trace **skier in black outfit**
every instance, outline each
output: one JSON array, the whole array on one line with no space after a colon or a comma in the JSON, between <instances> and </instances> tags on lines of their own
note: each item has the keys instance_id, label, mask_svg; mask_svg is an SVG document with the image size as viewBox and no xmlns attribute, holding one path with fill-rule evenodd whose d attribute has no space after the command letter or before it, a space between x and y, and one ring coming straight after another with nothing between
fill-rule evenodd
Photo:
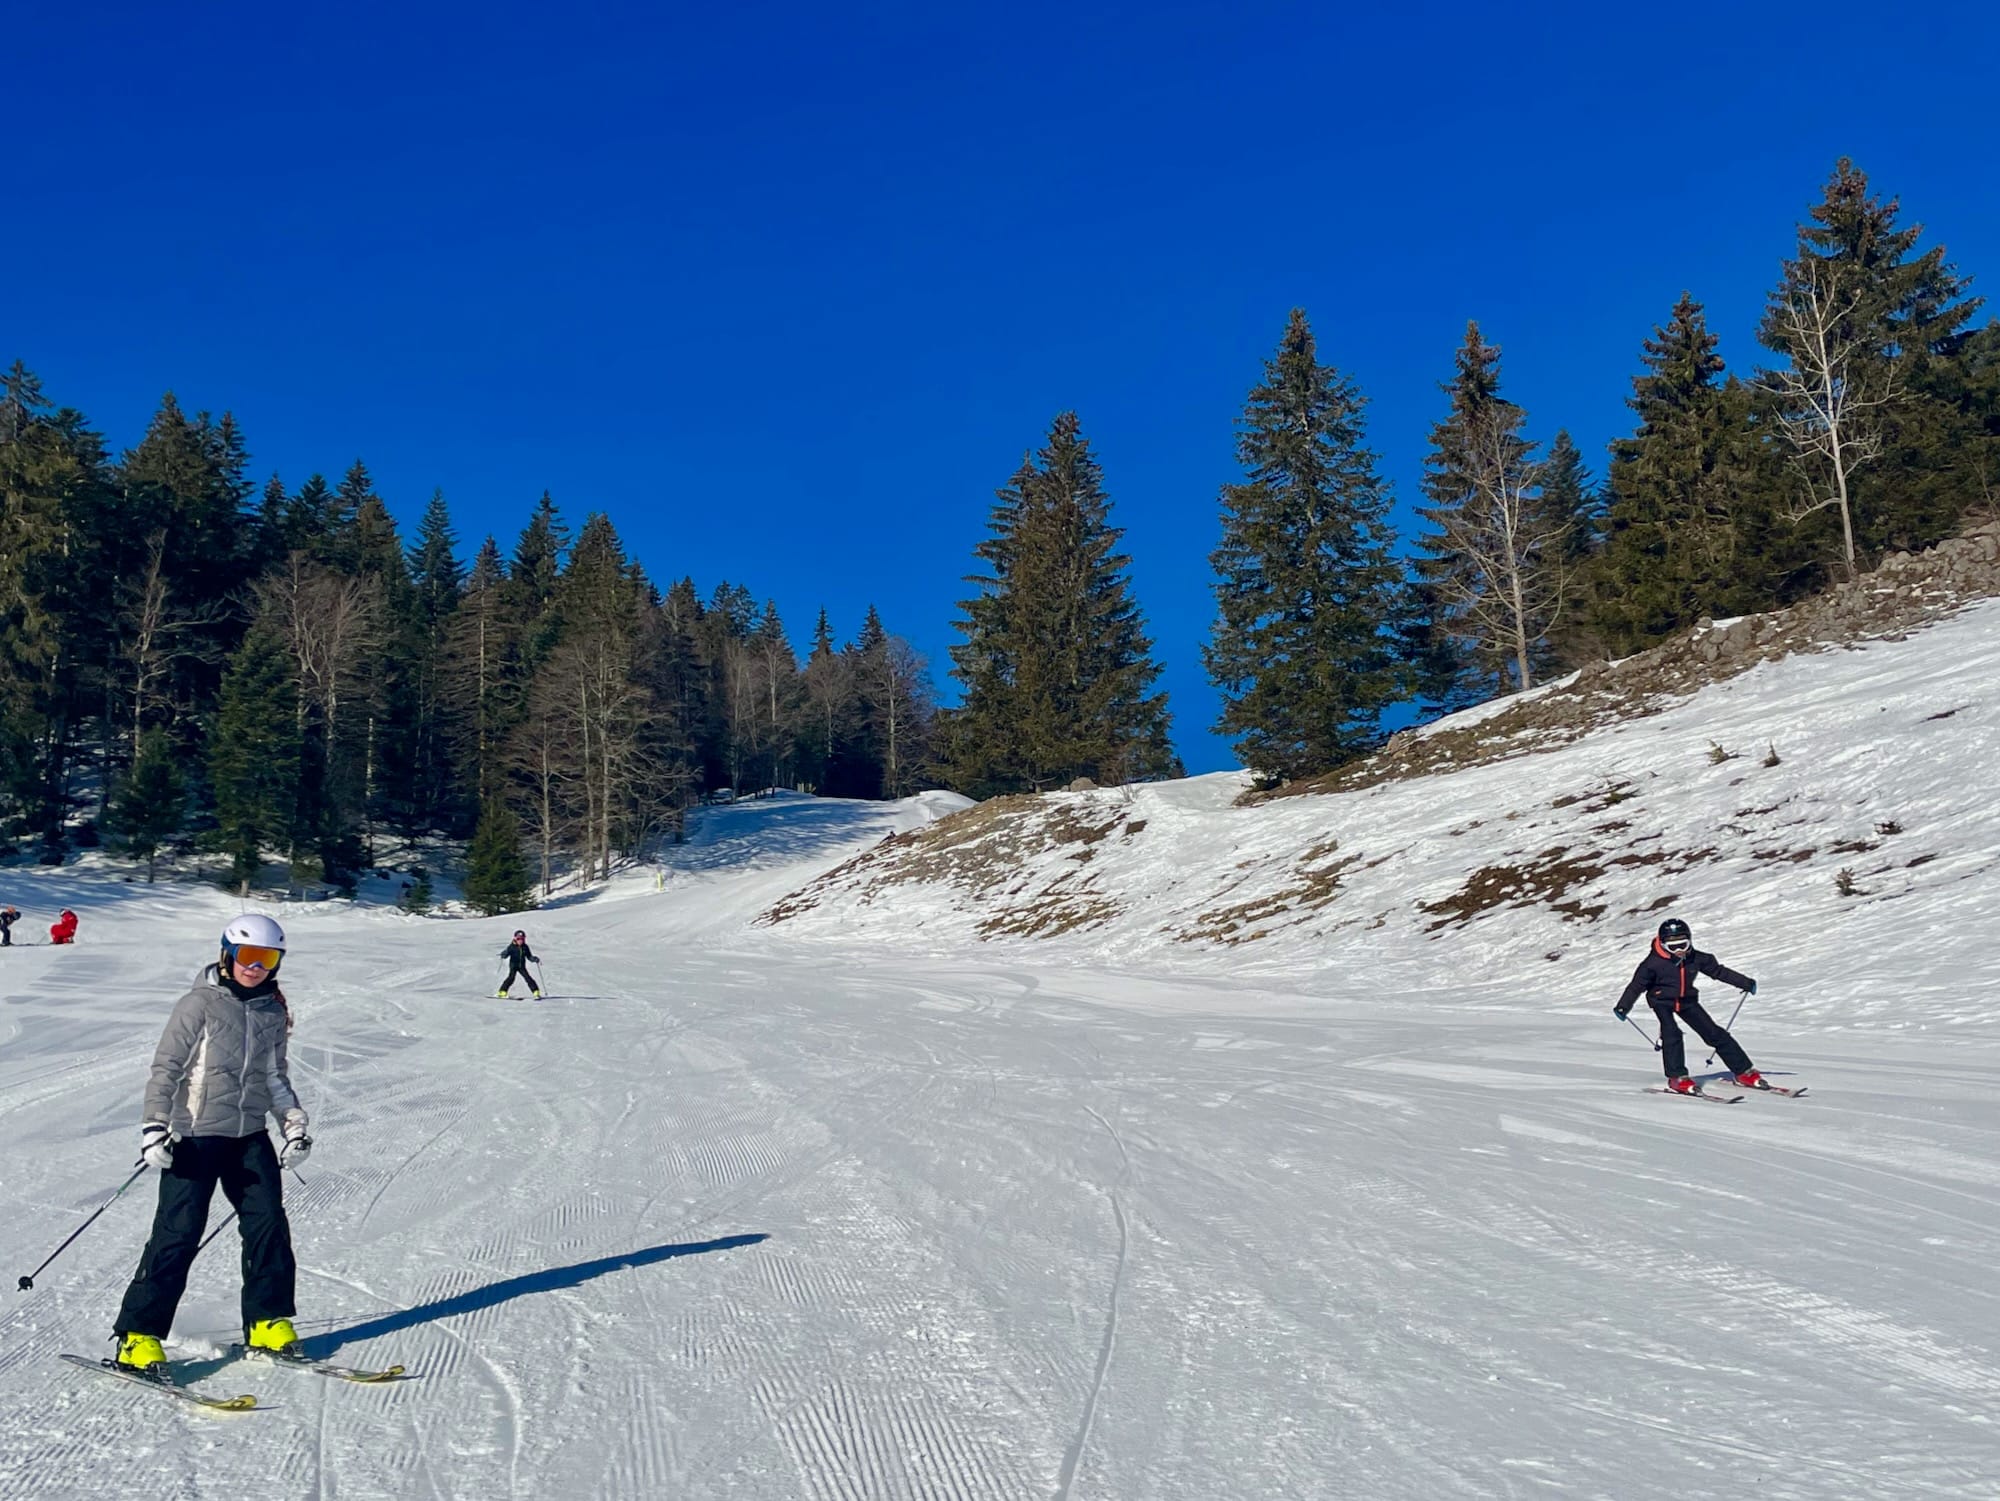
<instances>
[{"instance_id":1,"label":"skier in black outfit","mask_svg":"<svg viewBox=\"0 0 2000 1501\"><path fill-rule=\"evenodd\" d=\"M0 946L11 946L11 926L21 915L19 910L10 905L0 907Z\"/></svg>"},{"instance_id":2,"label":"skier in black outfit","mask_svg":"<svg viewBox=\"0 0 2000 1501\"><path fill-rule=\"evenodd\" d=\"M1733 1036L1704 1010L1692 978L1696 971L1755 995L1757 982L1722 965L1712 954L1693 948L1688 923L1672 917L1661 924L1656 938L1613 1010L1620 1020L1626 1019L1642 992L1658 1018L1667 1087L1678 1093L1692 1093L1695 1088L1686 1071L1682 1033L1676 1021L1685 1023L1718 1052L1741 1086L1758 1088L1762 1077Z\"/></svg>"},{"instance_id":3,"label":"skier in black outfit","mask_svg":"<svg viewBox=\"0 0 2000 1501\"><path fill-rule=\"evenodd\" d=\"M512 984L517 976L529 984L532 998L541 998L539 983L526 968L528 962L540 962L530 949L524 931L517 929L509 946L500 952L500 956L509 960L509 971L496 993L496 998L509 998Z\"/></svg>"}]
</instances>

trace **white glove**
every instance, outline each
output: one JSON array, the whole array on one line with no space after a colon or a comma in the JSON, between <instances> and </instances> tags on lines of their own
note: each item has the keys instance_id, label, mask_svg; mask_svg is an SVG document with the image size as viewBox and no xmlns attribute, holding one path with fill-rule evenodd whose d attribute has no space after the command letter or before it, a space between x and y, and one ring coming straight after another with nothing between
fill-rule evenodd
<instances>
[{"instance_id":1,"label":"white glove","mask_svg":"<svg viewBox=\"0 0 2000 1501\"><path fill-rule=\"evenodd\" d=\"M307 1132L307 1117L304 1111L295 1109L286 1113L282 1121L283 1143L278 1154L281 1168L292 1168L306 1160L311 1151L313 1143Z\"/></svg>"},{"instance_id":2,"label":"white glove","mask_svg":"<svg viewBox=\"0 0 2000 1501\"><path fill-rule=\"evenodd\" d=\"M147 1122L141 1126L141 1153L143 1162L164 1172L171 1166L174 1146L174 1141L168 1126L155 1122Z\"/></svg>"}]
</instances>

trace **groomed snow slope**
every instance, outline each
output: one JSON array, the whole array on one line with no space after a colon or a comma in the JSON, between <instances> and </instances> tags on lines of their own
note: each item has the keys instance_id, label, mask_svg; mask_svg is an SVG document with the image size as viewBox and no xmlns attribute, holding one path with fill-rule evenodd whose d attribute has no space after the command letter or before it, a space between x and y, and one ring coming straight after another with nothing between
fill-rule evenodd
<instances>
[{"instance_id":1,"label":"groomed snow slope","mask_svg":"<svg viewBox=\"0 0 2000 1501\"><path fill-rule=\"evenodd\" d=\"M542 1004L488 999L510 920L443 923L330 905L289 913L296 1068L320 1145L291 1194L310 1346L347 1362L406 1361L415 1380L371 1390L216 1360L237 1316L229 1234L199 1262L170 1348L208 1388L257 1391L265 1410L229 1419L187 1411L54 1362L57 1350L99 1351L151 1211L144 1179L25 1294L0 1297L0 1496L991 1498L1993 1497L2000 1468L2000 1124L1990 767L1999 748L2000 614L1989 607L1902 642L1763 667L1684 708L1559 752L1371 792L1236 811L1216 780L1145 790L1087 864L1121 915L1049 938L980 941L958 885L823 889L802 918L758 928L751 919L890 831L946 809L775 800L710 811L662 884L637 872L602 898L528 915L552 991ZM0 952L0 1271L28 1272L129 1170L143 1071L166 1009L233 904L213 892L139 888L93 874L10 871L0 892L37 919L65 901L85 912L81 945ZM1705 942L1763 982L1738 1030L1760 1063L1813 1094L1719 1106L1646 1095L1653 1057L1607 1010L1669 890ZM1528 905L1433 929L1435 903L1511 850L1515 864L1625 817L1592 851L1717 849L1681 870L1620 865L1551 899L1606 907L1594 923ZM1204 914L1286 890L1285 863L1337 837L1338 897L1254 942L1178 941ZM1555 800L1624 781L1637 793L1598 811ZM1871 895L1837 896L1838 864Z\"/></svg>"}]
</instances>

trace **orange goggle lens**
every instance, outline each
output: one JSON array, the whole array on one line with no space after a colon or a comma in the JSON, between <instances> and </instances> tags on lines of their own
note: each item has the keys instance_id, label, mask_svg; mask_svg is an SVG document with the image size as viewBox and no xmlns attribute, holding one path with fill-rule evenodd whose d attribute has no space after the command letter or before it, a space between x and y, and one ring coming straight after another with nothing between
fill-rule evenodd
<instances>
[{"instance_id":1,"label":"orange goggle lens","mask_svg":"<svg viewBox=\"0 0 2000 1501\"><path fill-rule=\"evenodd\" d=\"M268 971L277 969L283 956L283 950L264 946L239 944L233 952L234 963L248 967L259 967Z\"/></svg>"}]
</instances>

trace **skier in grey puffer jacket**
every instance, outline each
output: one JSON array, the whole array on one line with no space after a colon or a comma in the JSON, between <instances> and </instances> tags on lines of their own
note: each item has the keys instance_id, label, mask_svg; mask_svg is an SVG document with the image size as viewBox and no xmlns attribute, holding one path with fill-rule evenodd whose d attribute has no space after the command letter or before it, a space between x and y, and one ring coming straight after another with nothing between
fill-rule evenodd
<instances>
[{"instance_id":1,"label":"skier in grey puffer jacket","mask_svg":"<svg viewBox=\"0 0 2000 1501\"><path fill-rule=\"evenodd\" d=\"M311 1149L307 1118L288 1076L287 1010L277 992L276 972L285 951L283 930L269 917L250 913L226 925L219 960L174 1007L156 1051L146 1091L141 1139L142 1157L161 1172L161 1194L150 1240L118 1314L119 1363L161 1375L166 1369L161 1341L170 1330L218 1183L238 1215L243 1245L242 1314L247 1345L276 1351L294 1345L296 1267L282 1197L281 1169L302 1162ZM285 1141L275 1153L264 1126L266 1114L278 1118Z\"/></svg>"}]
</instances>

